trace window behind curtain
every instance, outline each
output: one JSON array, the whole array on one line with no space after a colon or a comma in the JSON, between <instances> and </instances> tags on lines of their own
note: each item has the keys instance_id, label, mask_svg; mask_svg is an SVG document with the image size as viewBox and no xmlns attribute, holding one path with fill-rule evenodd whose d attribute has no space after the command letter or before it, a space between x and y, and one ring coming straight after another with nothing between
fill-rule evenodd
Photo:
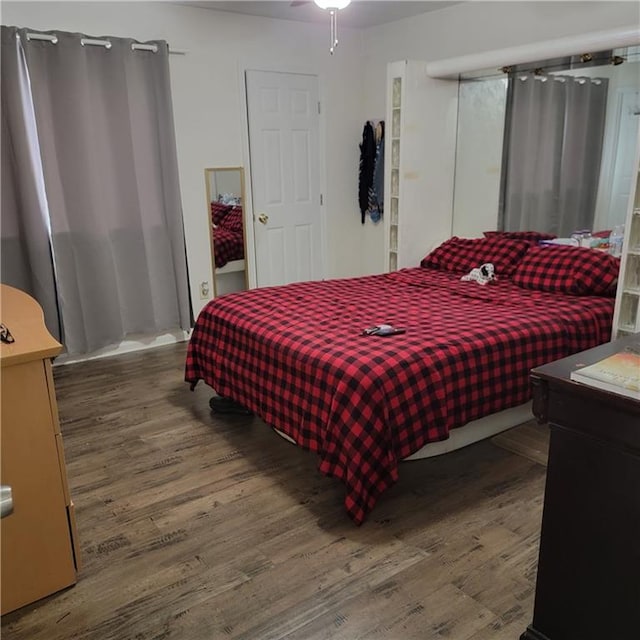
<instances>
[{"instance_id":1,"label":"window behind curtain","mask_svg":"<svg viewBox=\"0 0 640 640\"><path fill-rule=\"evenodd\" d=\"M604 130L608 79L553 75L513 74L509 80L503 157L502 208L498 227L506 231L529 230L542 230L566 237L577 229L593 229Z\"/></svg>"},{"instance_id":2,"label":"window behind curtain","mask_svg":"<svg viewBox=\"0 0 640 640\"><path fill-rule=\"evenodd\" d=\"M110 47L81 44L84 35L56 32L57 44L27 38L27 29L14 30L24 48L34 106L51 228L51 235L64 343L69 353L86 353L119 341L132 332L152 334L181 327L187 329L191 321L170 87L167 43L153 42L157 52L132 49L132 39L109 37Z\"/></svg>"}]
</instances>

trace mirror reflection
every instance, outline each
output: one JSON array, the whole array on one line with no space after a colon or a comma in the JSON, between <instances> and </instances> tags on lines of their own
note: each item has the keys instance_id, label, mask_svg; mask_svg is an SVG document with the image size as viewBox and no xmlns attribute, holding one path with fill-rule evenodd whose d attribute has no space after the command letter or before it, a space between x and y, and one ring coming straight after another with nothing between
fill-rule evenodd
<instances>
[{"instance_id":1,"label":"mirror reflection","mask_svg":"<svg viewBox=\"0 0 640 640\"><path fill-rule=\"evenodd\" d=\"M219 167L205 169L205 174L212 253L215 296L247 289L247 276L245 254L244 213L243 215L244 193L244 173L242 167Z\"/></svg>"},{"instance_id":2,"label":"mirror reflection","mask_svg":"<svg viewBox=\"0 0 640 640\"><path fill-rule=\"evenodd\" d=\"M578 229L609 230L624 223L640 117L640 51L637 46L593 55L534 62L511 69L509 74L493 71L459 79L458 132L454 193L453 235L480 236L483 231L498 229L510 230L531 229L565 236Z\"/></svg>"}]
</instances>

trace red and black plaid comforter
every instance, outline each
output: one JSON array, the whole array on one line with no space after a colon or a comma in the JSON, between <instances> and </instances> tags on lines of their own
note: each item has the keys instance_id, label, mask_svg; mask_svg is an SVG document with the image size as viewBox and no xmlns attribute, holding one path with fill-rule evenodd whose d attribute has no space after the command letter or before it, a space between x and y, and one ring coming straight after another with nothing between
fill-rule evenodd
<instances>
[{"instance_id":1,"label":"red and black plaid comforter","mask_svg":"<svg viewBox=\"0 0 640 640\"><path fill-rule=\"evenodd\" d=\"M216 268L220 268L226 265L230 261L244 259L244 238L242 230L229 229L223 226L218 226L213 230L214 248L214 260Z\"/></svg>"},{"instance_id":2,"label":"red and black plaid comforter","mask_svg":"<svg viewBox=\"0 0 640 640\"><path fill-rule=\"evenodd\" d=\"M450 430L477 418L524 403L530 398L529 369L609 340L614 299L590 296L581 297L525 290L506 280L484 286L459 280L459 275L417 267L389 274L349 279L300 283L227 295L210 302L200 313L188 347L185 379L194 385L201 378L221 395L237 401L306 448L318 453L320 472L341 479L346 486L345 508L356 523L362 522L382 492L398 481L398 462L429 442L447 439ZM385 337L360 335L363 329L382 322L407 329L405 334Z\"/></svg>"}]
</instances>

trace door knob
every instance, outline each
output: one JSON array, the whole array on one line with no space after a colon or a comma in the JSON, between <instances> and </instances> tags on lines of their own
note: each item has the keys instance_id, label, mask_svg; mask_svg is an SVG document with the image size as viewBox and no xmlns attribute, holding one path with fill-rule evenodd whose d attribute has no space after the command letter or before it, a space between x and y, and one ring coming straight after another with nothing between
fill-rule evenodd
<instances>
[{"instance_id":1,"label":"door knob","mask_svg":"<svg viewBox=\"0 0 640 640\"><path fill-rule=\"evenodd\" d=\"M260 213L258 217L259 222L266 225L269 219L269 217L267 214L263 213Z\"/></svg>"},{"instance_id":2,"label":"door knob","mask_svg":"<svg viewBox=\"0 0 640 640\"><path fill-rule=\"evenodd\" d=\"M6 516L10 515L13 511L13 503L12 490L11 486L5 485L0 485L0 517L4 518Z\"/></svg>"}]
</instances>

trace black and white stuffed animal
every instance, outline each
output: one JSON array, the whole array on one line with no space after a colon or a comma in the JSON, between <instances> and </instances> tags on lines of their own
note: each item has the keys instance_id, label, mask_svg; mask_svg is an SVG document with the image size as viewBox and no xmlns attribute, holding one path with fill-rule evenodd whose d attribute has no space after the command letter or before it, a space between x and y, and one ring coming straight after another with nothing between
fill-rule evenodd
<instances>
[{"instance_id":1,"label":"black and white stuffed animal","mask_svg":"<svg viewBox=\"0 0 640 640\"><path fill-rule=\"evenodd\" d=\"M494 267L493 263L486 263L477 268L472 269L470 273L461 277L461 281L475 281L481 285L485 285L492 280L496 279Z\"/></svg>"}]
</instances>

